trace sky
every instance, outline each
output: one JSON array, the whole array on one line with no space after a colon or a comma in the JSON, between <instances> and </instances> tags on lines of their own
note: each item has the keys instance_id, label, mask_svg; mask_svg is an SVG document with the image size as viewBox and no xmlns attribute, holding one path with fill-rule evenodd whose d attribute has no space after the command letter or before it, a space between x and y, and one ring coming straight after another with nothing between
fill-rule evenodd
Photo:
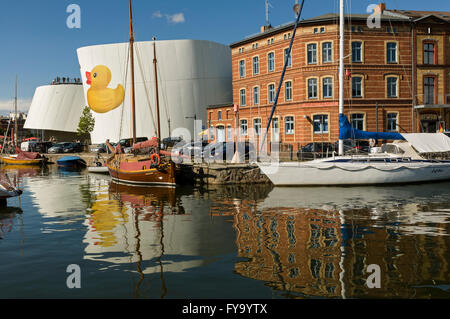
<instances>
[{"instance_id":1,"label":"sky","mask_svg":"<svg viewBox=\"0 0 450 319\"><path fill-rule=\"evenodd\" d=\"M1 0L0 5L0 113L13 110L15 76L18 76L18 101L19 111L27 111L37 87L48 84L56 77L81 77L76 51L79 47L101 44L129 41L128 0L21 0L9 1ZM135 41L149 41L154 35L160 40L192 39L213 41L227 45L259 32L260 27L266 23L265 0L182 0L133 0ZM450 0L385 0L388 9L429 10L450 11ZM295 17L292 9L296 0L270 0L270 23L275 26L294 21ZM306 0L302 18L309 18L328 13L338 13L339 0ZM380 2L375 0L346 0L346 12L357 13L365 13L370 4ZM81 28L68 28L67 21L75 11L68 11L68 7L73 4L79 5Z\"/></svg>"}]
</instances>

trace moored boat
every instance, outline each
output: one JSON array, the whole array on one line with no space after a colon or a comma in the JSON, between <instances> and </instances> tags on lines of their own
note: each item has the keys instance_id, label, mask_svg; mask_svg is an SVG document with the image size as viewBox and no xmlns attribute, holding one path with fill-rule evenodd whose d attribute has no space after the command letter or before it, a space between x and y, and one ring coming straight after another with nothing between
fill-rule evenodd
<instances>
[{"instance_id":1,"label":"moored boat","mask_svg":"<svg viewBox=\"0 0 450 319\"><path fill-rule=\"evenodd\" d=\"M81 157L75 156L66 156L68 157L63 157L57 160L57 165L60 167L86 167L86 163Z\"/></svg>"}]
</instances>

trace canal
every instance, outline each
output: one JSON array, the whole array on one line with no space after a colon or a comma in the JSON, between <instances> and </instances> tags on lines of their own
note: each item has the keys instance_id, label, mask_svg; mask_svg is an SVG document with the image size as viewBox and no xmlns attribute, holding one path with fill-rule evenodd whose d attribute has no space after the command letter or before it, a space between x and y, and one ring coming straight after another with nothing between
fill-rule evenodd
<instances>
[{"instance_id":1,"label":"canal","mask_svg":"<svg viewBox=\"0 0 450 319\"><path fill-rule=\"evenodd\" d=\"M44 170L32 168L6 166L1 169L25 191L22 197L8 200L8 208L0 209L0 298L150 298L154 299L241 298L275 299L296 298L450 298L450 183L442 183L406 186L343 188L276 188L264 185L217 186L206 188L180 187L175 189L131 187L113 183L108 176L76 172L61 171L54 167ZM379 270L379 288L368 288L369 265L376 265ZM69 289L70 265L78 267L80 288Z\"/></svg>"}]
</instances>

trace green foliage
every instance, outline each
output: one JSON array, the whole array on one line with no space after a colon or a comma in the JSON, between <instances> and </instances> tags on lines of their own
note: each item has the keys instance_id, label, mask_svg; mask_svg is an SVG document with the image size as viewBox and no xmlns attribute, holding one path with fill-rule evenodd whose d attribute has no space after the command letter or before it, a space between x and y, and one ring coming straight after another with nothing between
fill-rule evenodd
<instances>
[{"instance_id":1,"label":"green foliage","mask_svg":"<svg viewBox=\"0 0 450 319\"><path fill-rule=\"evenodd\" d=\"M95 124L95 120L91 112L90 108L86 106L83 111L83 113L80 119L79 126L78 124L77 134L80 136L84 136L88 135L93 131Z\"/></svg>"}]
</instances>

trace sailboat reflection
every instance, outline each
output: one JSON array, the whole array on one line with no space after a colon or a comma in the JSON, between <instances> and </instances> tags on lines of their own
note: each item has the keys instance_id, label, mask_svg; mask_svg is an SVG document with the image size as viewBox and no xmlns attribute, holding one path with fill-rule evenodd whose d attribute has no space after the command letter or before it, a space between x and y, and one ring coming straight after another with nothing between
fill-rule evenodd
<instances>
[{"instance_id":1,"label":"sailboat reflection","mask_svg":"<svg viewBox=\"0 0 450 319\"><path fill-rule=\"evenodd\" d=\"M405 298L438 297L449 296L447 291L438 288L448 285L449 266L447 261L450 244L450 238L444 234L450 234L450 183L440 183L435 185L381 188L313 188L309 189L275 188L265 200L229 200L232 208L239 257L246 259L235 264L235 271L240 275L262 281L274 289L289 297L366 298L385 298L398 297ZM382 278L380 289L369 289L365 283L368 277L367 268L371 263L381 266ZM421 288L431 284L437 289L432 291Z\"/></svg>"},{"instance_id":2,"label":"sailboat reflection","mask_svg":"<svg viewBox=\"0 0 450 319\"><path fill-rule=\"evenodd\" d=\"M0 240L4 239L7 234L11 232L14 226L14 221L18 214L22 214L23 212L21 208L15 207L0 207Z\"/></svg>"},{"instance_id":3,"label":"sailboat reflection","mask_svg":"<svg viewBox=\"0 0 450 319\"><path fill-rule=\"evenodd\" d=\"M159 277L161 284L161 299L168 293L164 279L164 271L179 272L189 267L198 266L199 261L191 260L187 257L177 262L170 260L172 255L187 255L192 250L183 240L184 234L190 230L182 224L185 212L175 188L145 187L135 187L110 182L107 192L97 194L97 198L91 207L91 214L87 222L89 229L84 241L89 243L85 250L87 259L109 262L113 265L132 265L139 276L134 295L137 298L141 297L141 287L145 279Z\"/></svg>"}]
</instances>

